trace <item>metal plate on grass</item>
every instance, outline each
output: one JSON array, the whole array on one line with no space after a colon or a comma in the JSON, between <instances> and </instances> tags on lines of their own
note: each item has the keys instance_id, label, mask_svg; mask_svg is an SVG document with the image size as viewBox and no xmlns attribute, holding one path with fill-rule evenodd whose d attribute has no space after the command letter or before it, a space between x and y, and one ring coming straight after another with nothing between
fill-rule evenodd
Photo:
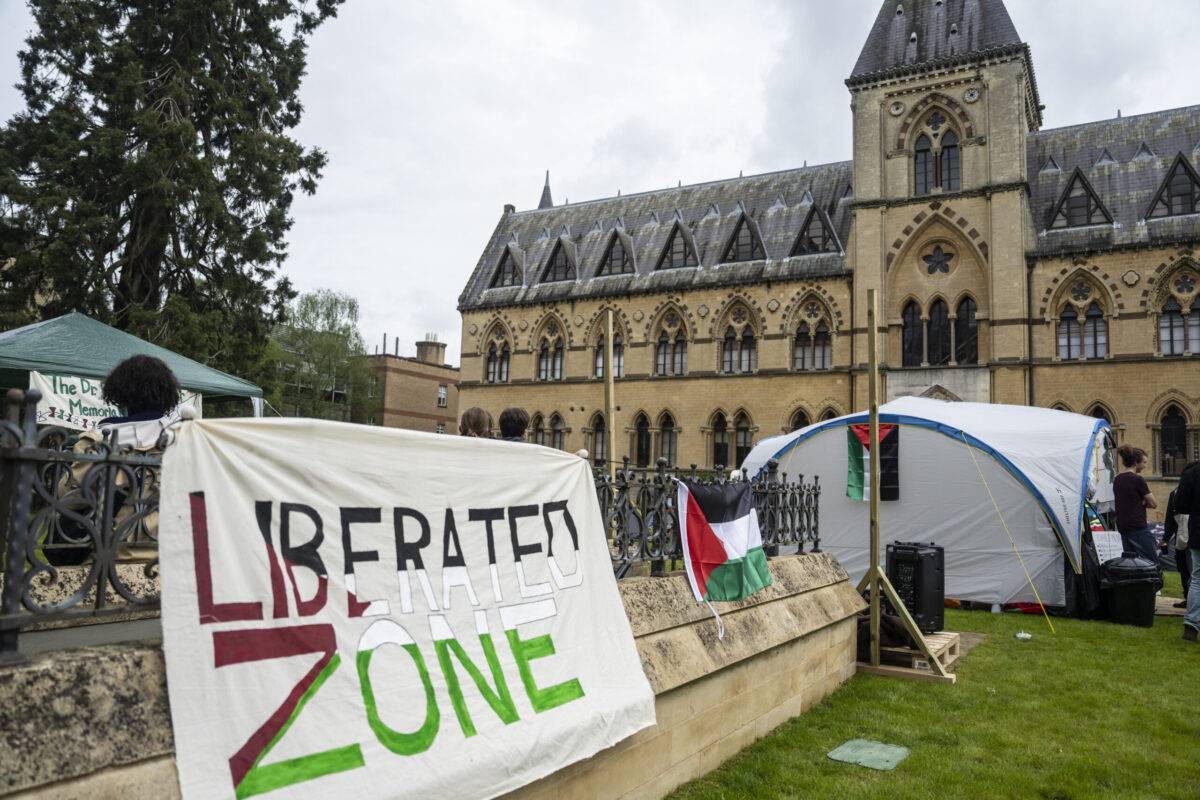
<instances>
[{"instance_id":1,"label":"metal plate on grass","mask_svg":"<svg viewBox=\"0 0 1200 800\"><path fill-rule=\"evenodd\" d=\"M828 759L857 765L879 770L892 770L909 755L910 751L908 748L861 739L854 739L844 743L828 753Z\"/></svg>"}]
</instances>

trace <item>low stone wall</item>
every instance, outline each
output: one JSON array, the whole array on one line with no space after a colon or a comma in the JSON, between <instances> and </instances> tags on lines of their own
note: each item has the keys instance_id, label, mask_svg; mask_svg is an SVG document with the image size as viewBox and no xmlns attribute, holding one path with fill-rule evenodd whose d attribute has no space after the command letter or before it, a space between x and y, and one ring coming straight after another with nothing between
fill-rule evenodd
<instances>
[{"instance_id":1,"label":"low stone wall","mask_svg":"<svg viewBox=\"0 0 1200 800\"><path fill-rule=\"evenodd\" d=\"M657 724L592 757L506 796L506 800L542 800L583 797L599 800L660 797L680 785L710 771L754 741L819 702L854 674L856 658L856 614L865 607L839 564L827 553L773 559L770 563L773 585L743 602L715 604L726 629L724 639L717 639L717 624L706 607L695 602L684 576L626 579L619 585L646 674L655 692Z\"/></svg>"},{"instance_id":2,"label":"low stone wall","mask_svg":"<svg viewBox=\"0 0 1200 800\"><path fill-rule=\"evenodd\" d=\"M645 672L656 694L657 724L594 756L509 795L522 798L581 797L597 798L656 797L706 772L785 721L809 708L853 675L855 666L855 616L863 605L837 561L824 553L771 560L773 585L743 602L717 605L727 632L718 640L717 625L707 608L694 602L684 576L624 579L619 585ZM131 797L178 798L163 656L157 642L56 652L0 671L0 796L103 800Z\"/></svg>"}]
</instances>

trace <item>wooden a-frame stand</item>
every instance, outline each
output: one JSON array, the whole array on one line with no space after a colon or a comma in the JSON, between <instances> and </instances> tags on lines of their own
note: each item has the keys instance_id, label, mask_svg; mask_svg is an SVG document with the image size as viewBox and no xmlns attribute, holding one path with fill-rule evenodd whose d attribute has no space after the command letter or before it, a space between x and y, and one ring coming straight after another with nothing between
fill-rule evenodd
<instances>
[{"instance_id":1,"label":"wooden a-frame stand","mask_svg":"<svg viewBox=\"0 0 1200 800\"><path fill-rule=\"evenodd\" d=\"M867 290L869 435L870 495L870 567L857 588L860 593L870 586L870 626L871 644L868 663L859 662L859 671L871 674L903 677L954 684L957 676L947 671L940 658L932 649L885 574L880 568L879 488L880 484L878 384L879 380L877 334L878 302L876 289ZM886 594L918 648L928 660L931 672L917 671L907 668L881 664L880 635L881 591Z\"/></svg>"}]
</instances>

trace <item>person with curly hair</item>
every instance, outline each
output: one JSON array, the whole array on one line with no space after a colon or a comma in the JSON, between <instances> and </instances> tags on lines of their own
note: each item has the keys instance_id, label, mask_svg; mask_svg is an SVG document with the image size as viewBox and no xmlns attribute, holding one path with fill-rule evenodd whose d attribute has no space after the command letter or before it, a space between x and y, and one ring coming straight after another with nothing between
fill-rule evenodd
<instances>
[{"instance_id":1,"label":"person with curly hair","mask_svg":"<svg viewBox=\"0 0 1200 800\"><path fill-rule=\"evenodd\" d=\"M106 402L116 406L123 412L123 416L106 418L99 424L110 425L157 420L169 414L178 404L180 397L180 389L177 379L166 363L159 359L148 355L135 355L119 363L104 380L102 398Z\"/></svg>"}]
</instances>

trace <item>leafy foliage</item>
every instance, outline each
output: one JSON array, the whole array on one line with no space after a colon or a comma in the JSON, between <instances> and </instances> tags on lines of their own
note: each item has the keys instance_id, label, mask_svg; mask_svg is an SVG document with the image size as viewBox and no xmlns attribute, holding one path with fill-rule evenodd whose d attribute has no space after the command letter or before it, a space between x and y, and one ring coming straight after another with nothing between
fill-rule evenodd
<instances>
[{"instance_id":1,"label":"leafy foliage","mask_svg":"<svg viewBox=\"0 0 1200 800\"><path fill-rule=\"evenodd\" d=\"M29 0L36 27L20 55L22 92L26 107L0 130L0 323L14 325L77 310L216 367L261 381L267 368L263 354L270 328L282 318L294 291L277 271L286 255L285 235L291 225L290 208L296 191L313 193L327 157L288 136L302 118L298 92L305 69L307 37L335 12L341 0Z\"/></svg>"},{"instance_id":2,"label":"leafy foliage","mask_svg":"<svg viewBox=\"0 0 1200 800\"><path fill-rule=\"evenodd\" d=\"M289 307L288 322L276 327L273 337L276 369L276 391L270 400L284 415L362 421L370 417L378 409L377 393L369 391L371 376L366 359L366 348L358 328L359 308L357 300L348 295L327 290L301 294Z\"/></svg>"}]
</instances>

